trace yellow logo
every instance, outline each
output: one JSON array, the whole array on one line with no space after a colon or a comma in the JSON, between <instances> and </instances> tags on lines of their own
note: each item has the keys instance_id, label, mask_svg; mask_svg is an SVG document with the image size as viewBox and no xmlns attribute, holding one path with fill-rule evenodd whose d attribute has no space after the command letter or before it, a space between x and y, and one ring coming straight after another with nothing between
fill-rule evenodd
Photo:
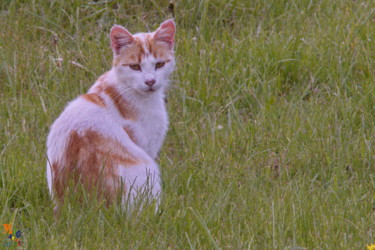
<instances>
[{"instance_id":1,"label":"yellow logo","mask_svg":"<svg viewBox=\"0 0 375 250\"><path fill-rule=\"evenodd\" d=\"M4 232L3 233L8 235L8 237L7 238L11 240L7 242L4 242L4 246L12 246L12 243L17 243L18 246L21 246L22 244L21 240L19 239L22 237L22 233L19 229L14 236L14 233L13 235L12 224L3 224L4 230Z\"/></svg>"}]
</instances>

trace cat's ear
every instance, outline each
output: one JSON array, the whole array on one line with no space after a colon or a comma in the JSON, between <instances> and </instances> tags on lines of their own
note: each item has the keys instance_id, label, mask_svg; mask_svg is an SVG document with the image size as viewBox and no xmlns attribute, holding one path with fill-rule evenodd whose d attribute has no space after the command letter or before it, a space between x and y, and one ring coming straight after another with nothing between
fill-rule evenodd
<instances>
[{"instance_id":1,"label":"cat's ear","mask_svg":"<svg viewBox=\"0 0 375 250\"><path fill-rule=\"evenodd\" d=\"M123 27L119 25L115 25L111 28L110 33L111 45L112 49L116 55L118 55L120 51L121 48L132 43L134 40L132 34Z\"/></svg>"},{"instance_id":2,"label":"cat's ear","mask_svg":"<svg viewBox=\"0 0 375 250\"><path fill-rule=\"evenodd\" d=\"M176 27L174 21L171 19L169 19L161 24L159 28L156 30L154 38L157 41L165 42L166 43L170 46L173 47L174 41L174 37L176 29Z\"/></svg>"}]
</instances>

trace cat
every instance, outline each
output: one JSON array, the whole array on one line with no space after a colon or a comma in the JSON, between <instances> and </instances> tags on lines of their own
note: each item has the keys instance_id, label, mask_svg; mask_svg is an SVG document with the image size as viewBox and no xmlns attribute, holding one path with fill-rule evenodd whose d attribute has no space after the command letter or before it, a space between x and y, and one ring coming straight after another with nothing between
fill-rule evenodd
<instances>
[{"instance_id":1,"label":"cat","mask_svg":"<svg viewBox=\"0 0 375 250\"><path fill-rule=\"evenodd\" d=\"M164 99L170 76L175 69L174 46L174 40L176 28L174 21L170 19L162 23L155 32L132 34L122 26L114 25L110 31L110 40L114 56L112 69L100 76L86 94L81 95L67 105L64 110L51 126L47 141L47 168L46 172L49 191L56 204L55 211L64 199L64 195L69 187L68 183L73 183L74 191L79 186L105 200L107 204L112 204L119 195L123 206L127 204L131 206L137 201L137 197L144 195L159 204L161 192L161 180L159 168L156 161L167 131L169 122Z\"/></svg>"}]
</instances>

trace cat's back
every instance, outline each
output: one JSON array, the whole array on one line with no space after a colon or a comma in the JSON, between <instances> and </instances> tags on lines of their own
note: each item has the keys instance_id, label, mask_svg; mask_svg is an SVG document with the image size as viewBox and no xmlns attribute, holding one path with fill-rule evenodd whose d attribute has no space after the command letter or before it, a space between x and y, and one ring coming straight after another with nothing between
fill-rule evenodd
<instances>
[{"instance_id":1,"label":"cat's back","mask_svg":"<svg viewBox=\"0 0 375 250\"><path fill-rule=\"evenodd\" d=\"M83 95L79 96L67 104L64 110L52 125L50 129L50 133L48 137L48 142L56 137L63 138L66 134L76 130L94 129L103 132L107 130L109 132L112 130L105 129L109 126L116 126L113 115L109 114L107 109L104 106L104 100L102 104L98 103L96 104L87 100L89 98L94 99L93 95L87 94Z\"/></svg>"},{"instance_id":2,"label":"cat's back","mask_svg":"<svg viewBox=\"0 0 375 250\"><path fill-rule=\"evenodd\" d=\"M79 150L90 150L99 155L104 149L108 154L118 150L117 148L123 149L125 155L134 155L135 157L141 155L144 159L148 155L135 144L125 127L126 121L122 119L103 101L102 105L89 100L89 98L97 98L101 95L95 94L83 94L67 104L64 110L51 126L47 141L47 155L49 159L53 161L62 159L62 155L67 156L77 144L81 144ZM79 152L74 152L74 157L80 157ZM80 140L87 141L85 144L80 143ZM105 148L107 144L107 150Z\"/></svg>"},{"instance_id":3,"label":"cat's back","mask_svg":"<svg viewBox=\"0 0 375 250\"><path fill-rule=\"evenodd\" d=\"M159 171L157 166L144 150L135 144L125 127L126 121L117 110L111 97L103 91L97 92L89 92L78 97L69 103L64 110L52 125L47 140L47 178L49 188L52 194L52 185L54 185L55 195L60 199L63 195L67 180L66 176L71 175L75 171L87 181L90 183L100 183L104 178L104 184L99 185L107 198L112 201L114 195L113 190L118 189L118 184L115 183L117 178L126 175L132 178L134 174L130 172L134 169L141 173L152 172L158 176ZM138 177L142 182L144 174ZM89 186L93 184L85 184Z\"/></svg>"}]
</instances>

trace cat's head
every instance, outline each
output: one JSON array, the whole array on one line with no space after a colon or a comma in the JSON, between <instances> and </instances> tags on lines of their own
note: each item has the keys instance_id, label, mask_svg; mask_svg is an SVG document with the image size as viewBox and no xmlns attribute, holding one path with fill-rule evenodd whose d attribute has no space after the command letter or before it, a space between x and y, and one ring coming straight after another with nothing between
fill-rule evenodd
<instances>
[{"instance_id":1,"label":"cat's head","mask_svg":"<svg viewBox=\"0 0 375 250\"><path fill-rule=\"evenodd\" d=\"M113 66L116 72L118 79L125 88L132 89L141 94L151 94L163 90L168 84L168 78L173 71L175 66L174 53L174 37L176 28L174 21L170 19L162 23L156 31L149 33L138 33L133 35L123 27L115 24L110 31L111 45L114 55Z\"/></svg>"}]
</instances>

